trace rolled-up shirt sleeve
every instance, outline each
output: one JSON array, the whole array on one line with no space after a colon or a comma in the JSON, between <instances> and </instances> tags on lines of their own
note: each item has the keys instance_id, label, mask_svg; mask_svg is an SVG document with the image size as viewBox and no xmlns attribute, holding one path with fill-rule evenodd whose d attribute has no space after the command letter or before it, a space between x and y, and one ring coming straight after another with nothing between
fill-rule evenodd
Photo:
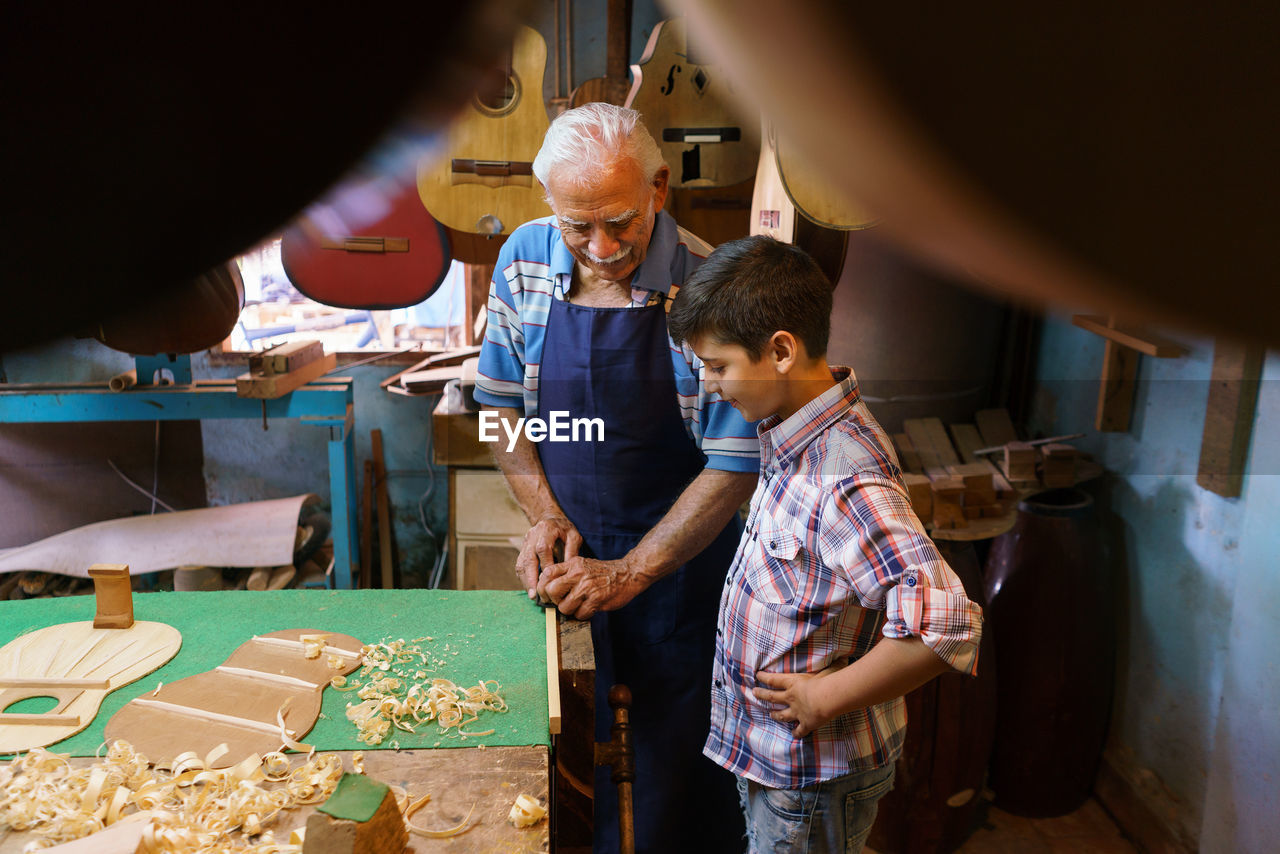
<instances>
[{"instance_id":1,"label":"rolled-up shirt sleeve","mask_svg":"<svg viewBox=\"0 0 1280 854\"><path fill-rule=\"evenodd\" d=\"M884 636L893 638L918 637L950 667L962 673L975 674L983 623L981 607L966 596L962 583L942 557L911 508L904 490L890 479L880 474L860 473L841 482L840 487L830 492L821 510L821 558L828 566L841 568L865 607L885 610Z\"/></svg>"}]
</instances>

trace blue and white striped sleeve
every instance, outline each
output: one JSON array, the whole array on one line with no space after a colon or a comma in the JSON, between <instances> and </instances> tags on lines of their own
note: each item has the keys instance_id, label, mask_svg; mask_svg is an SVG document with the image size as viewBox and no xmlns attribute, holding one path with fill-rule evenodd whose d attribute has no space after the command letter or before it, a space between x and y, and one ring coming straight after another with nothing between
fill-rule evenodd
<instances>
[{"instance_id":1,"label":"blue and white striped sleeve","mask_svg":"<svg viewBox=\"0 0 1280 854\"><path fill-rule=\"evenodd\" d=\"M513 294L511 284L505 276L512 263L511 250L512 241L508 240L501 250L494 271L487 303L487 319L485 337L481 347L474 394L477 401L486 406L524 409L524 392L523 383L525 370L524 335L519 310L519 297Z\"/></svg>"}]
</instances>

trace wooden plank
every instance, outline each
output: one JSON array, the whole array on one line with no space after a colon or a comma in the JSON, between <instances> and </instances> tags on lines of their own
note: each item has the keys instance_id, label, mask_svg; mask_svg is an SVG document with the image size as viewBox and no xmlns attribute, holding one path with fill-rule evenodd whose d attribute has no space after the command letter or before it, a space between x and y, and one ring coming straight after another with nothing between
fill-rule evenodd
<instances>
[{"instance_id":1,"label":"wooden plank","mask_svg":"<svg viewBox=\"0 0 1280 854\"><path fill-rule=\"evenodd\" d=\"M438 393L443 390L446 384L453 379L461 379L463 374L463 367L459 365L446 367L432 368L402 375L401 384L407 391L417 394Z\"/></svg>"},{"instance_id":2,"label":"wooden plank","mask_svg":"<svg viewBox=\"0 0 1280 854\"><path fill-rule=\"evenodd\" d=\"M930 438L931 446L938 455L941 463L945 465L959 464L961 460L954 448L944 426L939 418L933 417L921 419L925 431Z\"/></svg>"},{"instance_id":3,"label":"wooden plank","mask_svg":"<svg viewBox=\"0 0 1280 854\"><path fill-rule=\"evenodd\" d=\"M1236 343L1220 339L1215 343L1214 354L1197 477L1197 484L1224 497L1238 497L1241 492L1265 351L1262 346Z\"/></svg>"},{"instance_id":4,"label":"wooden plank","mask_svg":"<svg viewBox=\"0 0 1280 854\"><path fill-rule=\"evenodd\" d=\"M1075 315L1072 319L1073 324L1103 337L1121 346L1149 356L1164 358L1173 358L1182 356L1187 351L1181 345L1145 330L1123 325L1108 317L1084 315Z\"/></svg>"},{"instance_id":5,"label":"wooden plank","mask_svg":"<svg viewBox=\"0 0 1280 854\"><path fill-rule=\"evenodd\" d=\"M559 649L558 610L550 607L545 609L548 701L549 731L553 736L561 733L561 708L559 684L560 664Z\"/></svg>"},{"instance_id":6,"label":"wooden plank","mask_svg":"<svg viewBox=\"0 0 1280 854\"><path fill-rule=\"evenodd\" d=\"M387 590L394 589L394 569L392 563L392 525L386 481L386 471L381 433L380 429L372 429L371 436L376 504L376 515L379 537L380 572L381 588Z\"/></svg>"},{"instance_id":7,"label":"wooden plank","mask_svg":"<svg viewBox=\"0 0 1280 854\"><path fill-rule=\"evenodd\" d=\"M976 424L985 445L990 446L1002 446L1010 442L1017 441L1018 437L1007 410L1002 408L979 410L975 415Z\"/></svg>"},{"instance_id":8,"label":"wooden plank","mask_svg":"<svg viewBox=\"0 0 1280 854\"><path fill-rule=\"evenodd\" d=\"M283 374L303 367L325 356L323 345L319 340L301 340L281 344L249 356L250 373L265 375Z\"/></svg>"},{"instance_id":9,"label":"wooden plank","mask_svg":"<svg viewBox=\"0 0 1280 854\"><path fill-rule=\"evenodd\" d=\"M943 463L937 451L933 446L932 436L923 423L923 419L905 419L903 425L907 435L910 439L919 457L922 469L926 471L931 468L941 467Z\"/></svg>"},{"instance_id":10,"label":"wooden plank","mask_svg":"<svg viewBox=\"0 0 1280 854\"><path fill-rule=\"evenodd\" d=\"M965 463L972 463L981 459L974 451L984 445L981 436L975 424L951 424L949 427L953 441L961 457Z\"/></svg>"},{"instance_id":11,"label":"wooden plank","mask_svg":"<svg viewBox=\"0 0 1280 854\"><path fill-rule=\"evenodd\" d=\"M236 393L238 397L257 399L277 399L336 368L336 354L330 352L321 358L288 373L264 375L249 373L243 374L236 378Z\"/></svg>"},{"instance_id":12,"label":"wooden plank","mask_svg":"<svg viewBox=\"0 0 1280 854\"><path fill-rule=\"evenodd\" d=\"M1140 353L1108 339L1105 345L1095 424L1096 429L1103 432L1127 432L1130 423L1135 393Z\"/></svg>"},{"instance_id":13,"label":"wooden plank","mask_svg":"<svg viewBox=\"0 0 1280 854\"><path fill-rule=\"evenodd\" d=\"M917 451L909 436L905 432L892 434L892 439L897 448L900 464L907 472L922 472L924 467Z\"/></svg>"}]
</instances>

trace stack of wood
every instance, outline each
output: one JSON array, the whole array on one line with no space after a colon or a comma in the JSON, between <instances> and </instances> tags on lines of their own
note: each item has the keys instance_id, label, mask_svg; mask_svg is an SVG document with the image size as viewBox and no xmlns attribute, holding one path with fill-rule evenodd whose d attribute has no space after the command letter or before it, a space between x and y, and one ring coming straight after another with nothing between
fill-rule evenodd
<instances>
[{"instance_id":1,"label":"stack of wood","mask_svg":"<svg viewBox=\"0 0 1280 854\"><path fill-rule=\"evenodd\" d=\"M973 424L952 425L953 444L940 420L936 418L906 419L904 423L905 432L893 435L913 509L919 518L936 529L966 528L972 520L1002 516L1008 509L1006 500L1014 497L1015 491L994 465L973 452L983 446L983 438Z\"/></svg>"},{"instance_id":2,"label":"stack of wood","mask_svg":"<svg viewBox=\"0 0 1280 854\"><path fill-rule=\"evenodd\" d=\"M1036 448L1029 444L1019 441L1012 441L1004 444L1003 463L1003 472L1005 476L1015 488L1026 488L1035 486L1037 482L1037 453Z\"/></svg>"},{"instance_id":3,"label":"stack of wood","mask_svg":"<svg viewBox=\"0 0 1280 854\"><path fill-rule=\"evenodd\" d=\"M1051 443L1040 446L1042 483L1049 488L1070 487L1076 483L1076 463L1077 453L1075 448L1069 445L1060 443Z\"/></svg>"}]
</instances>

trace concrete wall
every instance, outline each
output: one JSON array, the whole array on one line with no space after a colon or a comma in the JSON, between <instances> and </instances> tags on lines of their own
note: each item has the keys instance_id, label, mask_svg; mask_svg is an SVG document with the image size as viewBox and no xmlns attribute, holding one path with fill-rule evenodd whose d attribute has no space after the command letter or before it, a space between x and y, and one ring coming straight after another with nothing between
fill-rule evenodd
<instances>
[{"instance_id":1,"label":"concrete wall","mask_svg":"<svg viewBox=\"0 0 1280 854\"><path fill-rule=\"evenodd\" d=\"M1143 358L1132 423L1127 433L1095 433L1093 427L1103 339L1071 325L1066 314L1047 319L1039 353L1032 429L1044 435L1083 431L1090 435L1077 443L1104 463L1109 475L1092 485L1121 594L1117 693L1107 757L1178 837L1206 852L1271 851L1280 829L1280 670L1275 649L1280 648L1280 572L1276 572L1280 533L1274 522L1280 491L1280 383L1280 360L1273 355L1265 369L1243 496L1229 500L1200 488L1195 481L1213 351L1213 339L1168 331L1191 350L1180 359Z\"/></svg>"}]
</instances>

